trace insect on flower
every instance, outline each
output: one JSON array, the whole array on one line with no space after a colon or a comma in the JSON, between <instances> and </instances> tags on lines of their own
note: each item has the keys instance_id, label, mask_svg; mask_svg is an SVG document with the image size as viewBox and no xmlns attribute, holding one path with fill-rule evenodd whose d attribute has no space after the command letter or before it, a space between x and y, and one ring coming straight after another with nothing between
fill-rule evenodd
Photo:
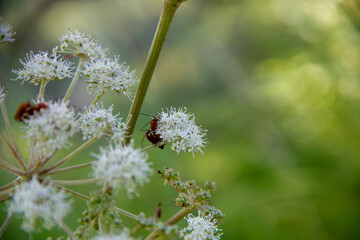
<instances>
[{"instance_id":1,"label":"insect on flower","mask_svg":"<svg viewBox=\"0 0 360 240\"><path fill-rule=\"evenodd\" d=\"M153 117L149 115L148 116L152 117L152 120L150 122L150 129L152 130L147 130L145 136L148 140L150 142L154 145L158 144L158 143L163 141L163 138L162 140L161 135L156 133L157 127L158 127L158 123L159 119L157 117ZM161 149L164 149L165 144L162 145L158 147ZM144 115L146 115L145 113Z\"/></svg>"},{"instance_id":2,"label":"insect on flower","mask_svg":"<svg viewBox=\"0 0 360 240\"><path fill-rule=\"evenodd\" d=\"M38 112L42 109L47 109L48 107L48 105L44 103L38 103L34 105L32 105L28 102L27 102L20 104L20 105L14 116L15 120L22 122L24 122L25 119L29 119L29 117L34 115L36 113L34 112Z\"/></svg>"}]
</instances>

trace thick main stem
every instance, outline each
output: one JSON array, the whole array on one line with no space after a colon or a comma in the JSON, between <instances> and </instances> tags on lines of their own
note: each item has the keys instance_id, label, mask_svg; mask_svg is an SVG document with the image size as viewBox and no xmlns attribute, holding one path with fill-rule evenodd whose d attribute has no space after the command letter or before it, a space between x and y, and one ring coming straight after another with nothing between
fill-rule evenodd
<instances>
[{"instance_id":1,"label":"thick main stem","mask_svg":"<svg viewBox=\"0 0 360 240\"><path fill-rule=\"evenodd\" d=\"M149 85L158 59L168 31L170 27L173 18L176 11L179 6L184 0L165 0L163 8L158 24L153 40L151 47L149 51L142 76L132 105L127 119L128 125L126 141L127 145L130 142L138 116L146 94Z\"/></svg>"}]
</instances>

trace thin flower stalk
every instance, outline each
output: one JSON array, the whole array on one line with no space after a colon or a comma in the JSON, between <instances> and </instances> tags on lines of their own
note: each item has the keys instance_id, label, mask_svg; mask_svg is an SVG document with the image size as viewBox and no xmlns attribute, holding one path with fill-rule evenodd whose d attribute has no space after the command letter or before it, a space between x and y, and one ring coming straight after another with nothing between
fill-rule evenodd
<instances>
[{"instance_id":1,"label":"thin flower stalk","mask_svg":"<svg viewBox=\"0 0 360 240\"><path fill-rule=\"evenodd\" d=\"M61 160L45 169L39 172L38 174L41 175L45 174L56 168L69 160L86 148L95 142L98 138L94 137L95 138L92 138L87 141L80 146L67 156Z\"/></svg>"},{"instance_id":2,"label":"thin flower stalk","mask_svg":"<svg viewBox=\"0 0 360 240\"><path fill-rule=\"evenodd\" d=\"M179 221L185 217L195 209L195 207L191 208L184 208L182 209L166 221L165 224L166 225L168 226L176 224ZM145 240L150 240L155 239L160 236L160 231L156 229L151 234L147 236Z\"/></svg>"},{"instance_id":3,"label":"thin flower stalk","mask_svg":"<svg viewBox=\"0 0 360 240\"><path fill-rule=\"evenodd\" d=\"M39 92L38 96L38 100L41 101L43 98L44 100L44 95L46 86L48 82L46 79L42 79Z\"/></svg>"},{"instance_id":4,"label":"thin flower stalk","mask_svg":"<svg viewBox=\"0 0 360 240\"><path fill-rule=\"evenodd\" d=\"M14 174L15 175L24 177L25 176L24 172L23 172L19 169L16 168L4 161L5 160L0 159L0 168L6 169L8 171Z\"/></svg>"},{"instance_id":5,"label":"thin flower stalk","mask_svg":"<svg viewBox=\"0 0 360 240\"><path fill-rule=\"evenodd\" d=\"M2 102L0 103L3 117L8 134L10 138L12 147L14 151L13 152L17 155L15 156L19 165L22 170L24 170L26 169L26 165L22 157L21 156L19 151L13 134L11 129L11 125L8 117L6 107L4 102Z\"/></svg>"},{"instance_id":6,"label":"thin flower stalk","mask_svg":"<svg viewBox=\"0 0 360 240\"><path fill-rule=\"evenodd\" d=\"M44 174L41 175L43 176L53 175L55 174L62 173L70 171L79 169L89 167L91 166L93 162L87 162L89 163L80 164L64 168L60 169L56 169L51 171Z\"/></svg>"},{"instance_id":7,"label":"thin flower stalk","mask_svg":"<svg viewBox=\"0 0 360 240\"><path fill-rule=\"evenodd\" d=\"M2 224L0 228L0 238L1 238L5 230L11 221L14 215L13 212L9 212L6 218Z\"/></svg>"},{"instance_id":8,"label":"thin flower stalk","mask_svg":"<svg viewBox=\"0 0 360 240\"><path fill-rule=\"evenodd\" d=\"M95 183L99 180L95 178L90 178L92 179L73 180L51 180L52 183L56 183L55 184L64 186L69 185L77 185L88 184Z\"/></svg>"},{"instance_id":9,"label":"thin flower stalk","mask_svg":"<svg viewBox=\"0 0 360 240\"><path fill-rule=\"evenodd\" d=\"M83 66L83 61L84 61L83 57L80 57L76 72L70 85L62 101L65 102L68 100L71 95L74 88L79 78L82 66Z\"/></svg>"}]
</instances>

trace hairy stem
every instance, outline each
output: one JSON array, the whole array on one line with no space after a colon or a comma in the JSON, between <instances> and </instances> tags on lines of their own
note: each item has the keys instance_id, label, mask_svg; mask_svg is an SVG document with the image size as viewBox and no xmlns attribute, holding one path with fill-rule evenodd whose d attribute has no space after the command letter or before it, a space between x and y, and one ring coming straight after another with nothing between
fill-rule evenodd
<instances>
[{"instance_id":1,"label":"hairy stem","mask_svg":"<svg viewBox=\"0 0 360 240\"><path fill-rule=\"evenodd\" d=\"M126 141L127 145L130 142L140 110L142 105L149 85L158 59L168 31L170 27L173 18L176 11L179 6L184 0L165 0L163 8L158 24L146 61L143 73L133 102L127 119L128 125L126 136Z\"/></svg>"},{"instance_id":2,"label":"hairy stem","mask_svg":"<svg viewBox=\"0 0 360 240\"><path fill-rule=\"evenodd\" d=\"M83 60L84 61L82 57L80 57L80 58L77 69L75 73L74 77L65 95L62 101L62 102L66 102L69 98L70 97L73 90L79 78L80 72L83 64Z\"/></svg>"}]
</instances>

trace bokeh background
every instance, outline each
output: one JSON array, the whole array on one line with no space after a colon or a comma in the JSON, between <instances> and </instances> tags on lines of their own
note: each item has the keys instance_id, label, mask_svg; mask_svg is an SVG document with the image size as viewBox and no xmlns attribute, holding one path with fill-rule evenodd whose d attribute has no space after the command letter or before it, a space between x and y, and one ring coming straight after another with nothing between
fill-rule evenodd
<instances>
[{"instance_id":1,"label":"bokeh background","mask_svg":"<svg viewBox=\"0 0 360 240\"><path fill-rule=\"evenodd\" d=\"M267 0L190 0L181 6L176 14L141 112L154 115L163 108L185 106L196 115L196 122L208 130L208 144L204 155L176 154L167 148L153 150L149 156L155 168L172 167L181 172L184 178L196 180L200 184L208 180L216 181L219 190L213 194L213 204L227 215L219 224L224 233L222 239L272 240L301 240L360 239L360 61L360 7L356 0L337 1L327 0ZM14 114L18 105L35 97L38 88L9 80L15 77L11 70L20 68L19 60L30 51L49 50L58 43L58 38L69 28L87 32L108 47L113 55L120 55L140 76L162 6L162 0L73 0L61 1L39 0L2 0L0 4L0 16L16 29L16 42L0 45L0 82L9 88L7 107L10 115ZM140 188L140 197L130 200L122 190L117 197L118 205L134 213L143 212L152 215L158 203L163 202L164 220L179 210L170 203L177 195L162 184L162 180L155 174L150 185ZM113 104L125 119L131 103L126 97L108 93L104 98L105 105ZM28 239L28 234L20 230L21 219L15 219L5 233L4 239ZM93 97L88 95L81 83L71 98L71 104L77 108L89 103ZM76 229L76 220L84 209L84 201L74 200L74 208L66 221L72 229ZM56 98L64 95L68 82L48 84L46 96ZM147 116L141 115L135 131L135 142L139 147L144 134L140 128L150 120ZM98 153L98 146L94 145L72 161L78 163L93 160L89 153ZM58 175L56 179L81 179L89 176L88 170ZM26 143L22 136L21 124L13 122L15 133L21 147L26 155ZM33 239L44 239L48 236L61 236L64 232L57 230L35 234ZM73 139L73 146L57 154L57 160L81 143L80 137ZM1 170L0 181L1 185L13 180L12 176ZM86 193L97 185L72 187L78 191ZM6 217L6 204L0 204L0 222ZM3 144L0 149L2 158L12 159ZM5 131L2 121L0 130Z\"/></svg>"}]
</instances>

